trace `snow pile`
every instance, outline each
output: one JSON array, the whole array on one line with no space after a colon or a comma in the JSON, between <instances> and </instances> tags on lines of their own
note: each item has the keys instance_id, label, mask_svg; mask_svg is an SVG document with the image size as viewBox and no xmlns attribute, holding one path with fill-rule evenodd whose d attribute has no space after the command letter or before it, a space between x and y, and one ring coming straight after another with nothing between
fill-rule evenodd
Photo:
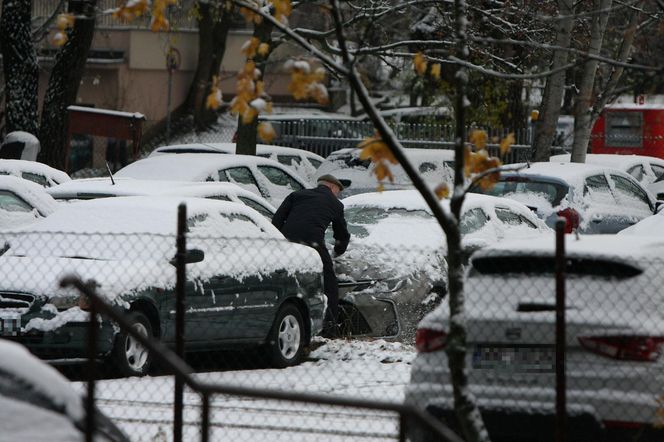
<instances>
[{"instance_id":1,"label":"snow pile","mask_svg":"<svg viewBox=\"0 0 664 442\"><path fill-rule=\"evenodd\" d=\"M0 174L7 175L13 175L19 177L25 178L24 173L44 176L48 181L46 187L68 181L71 179L65 172L59 170L38 162L32 161L20 160L0 159Z\"/></svg>"},{"instance_id":2,"label":"snow pile","mask_svg":"<svg viewBox=\"0 0 664 442\"><path fill-rule=\"evenodd\" d=\"M332 340L319 337L312 339L312 346L321 345L310 353L310 358L315 360L338 361L378 361L382 363L390 363L401 362L409 364L415 357L416 353L413 346L399 342L389 342L381 339L373 340Z\"/></svg>"}]
</instances>

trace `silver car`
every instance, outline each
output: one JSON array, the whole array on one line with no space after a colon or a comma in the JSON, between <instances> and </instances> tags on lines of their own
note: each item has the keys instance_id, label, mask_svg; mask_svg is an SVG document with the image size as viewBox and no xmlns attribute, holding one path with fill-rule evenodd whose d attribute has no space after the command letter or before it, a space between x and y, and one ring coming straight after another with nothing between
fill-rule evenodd
<instances>
[{"instance_id":1,"label":"silver car","mask_svg":"<svg viewBox=\"0 0 664 442\"><path fill-rule=\"evenodd\" d=\"M664 440L664 432L654 428L662 394L664 329L662 284L664 241L630 236L589 235L567 238L566 367L569 440ZM506 242L479 251L472 257L466 285L467 354L466 360L470 389L477 400L492 440L553 440L555 408L555 318L554 237ZM450 319L448 304L444 302L420 322L416 341L417 353L405 399L452 423L452 389L445 348ZM413 440L426 440L426 435L416 435Z\"/></svg>"}]
</instances>

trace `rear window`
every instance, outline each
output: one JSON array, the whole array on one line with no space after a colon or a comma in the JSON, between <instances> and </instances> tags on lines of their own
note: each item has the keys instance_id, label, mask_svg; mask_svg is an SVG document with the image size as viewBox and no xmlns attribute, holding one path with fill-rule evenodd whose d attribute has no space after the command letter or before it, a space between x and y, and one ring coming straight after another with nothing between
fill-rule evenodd
<instances>
[{"instance_id":1,"label":"rear window","mask_svg":"<svg viewBox=\"0 0 664 442\"><path fill-rule=\"evenodd\" d=\"M490 189L483 189L478 186L471 187L471 192L503 197L513 194L531 194L543 197L554 207L559 205L568 192L568 187L561 183L551 182L529 177L519 176L505 176Z\"/></svg>"},{"instance_id":2,"label":"rear window","mask_svg":"<svg viewBox=\"0 0 664 442\"><path fill-rule=\"evenodd\" d=\"M535 256L525 255L523 256L505 256L477 257L471 261L474 272L485 275L555 275L555 256ZM630 264L606 258L589 258L567 257L566 262L565 274L569 276L589 276L610 279L624 279L636 276L642 273L642 269Z\"/></svg>"}]
</instances>

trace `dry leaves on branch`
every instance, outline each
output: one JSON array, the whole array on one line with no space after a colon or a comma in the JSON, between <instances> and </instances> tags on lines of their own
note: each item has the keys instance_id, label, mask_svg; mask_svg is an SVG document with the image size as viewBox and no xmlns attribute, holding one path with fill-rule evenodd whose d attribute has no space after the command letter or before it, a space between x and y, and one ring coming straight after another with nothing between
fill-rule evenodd
<instances>
[{"instance_id":1,"label":"dry leaves on branch","mask_svg":"<svg viewBox=\"0 0 664 442\"><path fill-rule=\"evenodd\" d=\"M481 130L473 130L469 137L471 145L464 146L464 173L466 177L472 177L480 174L485 173L489 170L500 167L502 163L499 158L490 156L486 148L488 136L486 132ZM477 181L477 185L484 190L492 188L498 182L500 175L499 170L486 175ZM501 142L501 150L504 142L508 149L510 145L509 140Z\"/></svg>"},{"instance_id":2,"label":"dry leaves on branch","mask_svg":"<svg viewBox=\"0 0 664 442\"><path fill-rule=\"evenodd\" d=\"M289 91L296 100L300 100L313 99L323 106L329 104L329 95L326 87L324 84L326 77L326 71L321 67L313 69L308 61L304 60L289 60L284 64L284 68L291 73L291 81L288 87Z\"/></svg>"},{"instance_id":3,"label":"dry leaves on branch","mask_svg":"<svg viewBox=\"0 0 664 442\"><path fill-rule=\"evenodd\" d=\"M359 157L362 160L370 159L375 165L372 172L376 177L379 182L378 191L384 190L383 180L387 179L392 183L394 178L388 163L395 164L399 163L385 142L381 139L380 135L377 134L372 137L365 138L358 146L361 150Z\"/></svg>"},{"instance_id":4,"label":"dry leaves on branch","mask_svg":"<svg viewBox=\"0 0 664 442\"><path fill-rule=\"evenodd\" d=\"M56 20L56 30L50 38L50 43L54 46L63 46L68 40L67 33L67 29L72 28L75 22L75 18L72 14L66 13L62 13L64 14L59 14Z\"/></svg>"},{"instance_id":5,"label":"dry leaves on branch","mask_svg":"<svg viewBox=\"0 0 664 442\"><path fill-rule=\"evenodd\" d=\"M207 97L206 102L206 108L209 109L214 110L218 109L221 105L223 99L220 84L220 80L218 76L213 76L213 78L210 93Z\"/></svg>"},{"instance_id":6,"label":"dry leaves on branch","mask_svg":"<svg viewBox=\"0 0 664 442\"><path fill-rule=\"evenodd\" d=\"M265 143L269 144L273 141L276 136L276 133L272 125L268 122L260 122L257 128L257 133L260 139Z\"/></svg>"}]
</instances>

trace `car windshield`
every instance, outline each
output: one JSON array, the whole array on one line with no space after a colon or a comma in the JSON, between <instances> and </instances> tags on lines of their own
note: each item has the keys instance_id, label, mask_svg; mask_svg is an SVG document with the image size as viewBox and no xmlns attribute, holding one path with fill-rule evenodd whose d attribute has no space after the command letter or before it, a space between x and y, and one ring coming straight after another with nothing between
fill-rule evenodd
<instances>
[{"instance_id":1,"label":"car windshield","mask_svg":"<svg viewBox=\"0 0 664 442\"><path fill-rule=\"evenodd\" d=\"M553 207L558 206L569 190L565 184L535 179L528 177L513 177L507 176L497 183L491 189L482 189L478 186L473 188L471 192L503 197L513 197L514 195L525 194L531 195L539 199L544 199Z\"/></svg>"}]
</instances>

